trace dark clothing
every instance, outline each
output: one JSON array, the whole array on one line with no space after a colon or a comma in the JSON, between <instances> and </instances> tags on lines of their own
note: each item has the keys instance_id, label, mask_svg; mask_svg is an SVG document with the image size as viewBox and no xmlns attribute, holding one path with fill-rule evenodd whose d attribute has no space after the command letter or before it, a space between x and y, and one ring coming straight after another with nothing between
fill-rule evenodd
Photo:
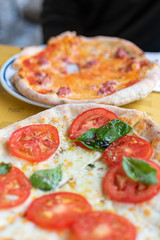
<instances>
[{"instance_id":1,"label":"dark clothing","mask_svg":"<svg viewBox=\"0 0 160 240\"><path fill-rule=\"evenodd\" d=\"M124 38L130 40L136 44L145 51L160 51L160 1L158 0L96 0L44 0L42 14L42 18L44 41L45 43L50 37L61 33L65 31L75 31L79 34L86 36L97 36L95 35L114 36Z\"/></svg>"}]
</instances>

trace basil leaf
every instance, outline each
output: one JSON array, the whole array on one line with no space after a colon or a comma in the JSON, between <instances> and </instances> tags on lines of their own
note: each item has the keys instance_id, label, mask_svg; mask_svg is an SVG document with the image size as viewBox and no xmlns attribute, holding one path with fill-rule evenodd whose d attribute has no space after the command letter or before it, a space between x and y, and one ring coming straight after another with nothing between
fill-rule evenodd
<instances>
[{"instance_id":1,"label":"basil leaf","mask_svg":"<svg viewBox=\"0 0 160 240\"><path fill-rule=\"evenodd\" d=\"M98 130L96 134L97 139L102 139L109 142L110 144L119 138L126 135L126 134L130 132L132 128L126 123L118 119L114 119L110 121L105 125L101 126Z\"/></svg>"},{"instance_id":2,"label":"basil leaf","mask_svg":"<svg viewBox=\"0 0 160 240\"><path fill-rule=\"evenodd\" d=\"M94 167L95 169L95 165L90 163L90 164L87 165L87 167L89 167L93 169Z\"/></svg>"},{"instance_id":3,"label":"basil leaf","mask_svg":"<svg viewBox=\"0 0 160 240\"><path fill-rule=\"evenodd\" d=\"M156 175L157 170L151 167L150 166L147 162L139 159L123 157L123 163L122 161L123 167L123 168L128 177L135 181L141 182L148 185L153 184L157 184L157 180Z\"/></svg>"},{"instance_id":4,"label":"basil leaf","mask_svg":"<svg viewBox=\"0 0 160 240\"><path fill-rule=\"evenodd\" d=\"M84 133L79 137L76 139L71 141L71 142L75 142L79 141L81 142L87 147L93 150L97 150L104 151L109 145L110 144L106 141L100 140L102 139L97 139L96 134L98 130L99 129L93 128Z\"/></svg>"},{"instance_id":5,"label":"basil leaf","mask_svg":"<svg viewBox=\"0 0 160 240\"><path fill-rule=\"evenodd\" d=\"M104 151L112 142L121 137L124 136L131 131L132 128L127 124L118 119L114 119L110 121L105 125L104 125L99 128L93 128L86 132L81 135L81 136L71 142L75 142L79 141L83 143L86 146L91 149L96 150Z\"/></svg>"},{"instance_id":6,"label":"basil leaf","mask_svg":"<svg viewBox=\"0 0 160 240\"><path fill-rule=\"evenodd\" d=\"M91 141L95 139L96 135L96 133L97 129L95 128L91 128L91 129L84 133L79 137L77 139L70 141L72 142L83 141L87 141L85 142L90 141Z\"/></svg>"},{"instance_id":7,"label":"basil leaf","mask_svg":"<svg viewBox=\"0 0 160 240\"><path fill-rule=\"evenodd\" d=\"M93 128L89 130L81 135L79 138L81 138L82 142L83 140L88 141L86 140L90 141L95 139L97 130L96 128ZM74 139L73 141L75 141Z\"/></svg>"},{"instance_id":8,"label":"basil leaf","mask_svg":"<svg viewBox=\"0 0 160 240\"><path fill-rule=\"evenodd\" d=\"M57 186L59 182L62 178L62 174L61 167L63 166L58 166L57 168L53 169L49 169L41 170L34 172L30 178L30 182L31 181L33 187L46 191L53 190Z\"/></svg>"},{"instance_id":9,"label":"basil leaf","mask_svg":"<svg viewBox=\"0 0 160 240\"><path fill-rule=\"evenodd\" d=\"M109 146L109 142L101 140L97 140L96 138L91 141L87 140L88 141L81 141L85 146L93 150L96 150L103 151Z\"/></svg>"},{"instance_id":10,"label":"basil leaf","mask_svg":"<svg viewBox=\"0 0 160 240\"><path fill-rule=\"evenodd\" d=\"M5 164L7 163L1 162L0 167L0 175L5 175L5 174L10 172L12 168L12 167L11 163Z\"/></svg>"}]
</instances>

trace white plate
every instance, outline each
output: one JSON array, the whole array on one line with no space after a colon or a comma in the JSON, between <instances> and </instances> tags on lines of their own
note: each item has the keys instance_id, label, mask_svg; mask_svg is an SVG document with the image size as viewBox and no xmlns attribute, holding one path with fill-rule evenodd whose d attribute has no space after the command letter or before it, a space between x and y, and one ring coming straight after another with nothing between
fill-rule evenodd
<instances>
[{"instance_id":1,"label":"white plate","mask_svg":"<svg viewBox=\"0 0 160 240\"><path fill-rule=\"evenodd\" d=\"M16 70L13 69L12 66L13 61L20 55L18 54L15 55L6 61L4 65L2 66L0 74L1 83L5 90L12 95L17 98L23 101L33 105L39 106L45 108L49 108L54 107L49 105L48 105L37 102L27 98L19 93L12 83L11 80L11 78L16 71Z\"/></svg>"},{"instance_id":2,"label":"white plate","mask_svg":"<svg viewBox=\"0 0 160 240\"><path fill-rule=\"evenodd\" d=\"M147 57L150 61L157 62L160 66L160 52L147 52L145 53ZM153 92L160 92L160 79L158 79L157 83L153 90Z\"/></svg>"}]
</instances>

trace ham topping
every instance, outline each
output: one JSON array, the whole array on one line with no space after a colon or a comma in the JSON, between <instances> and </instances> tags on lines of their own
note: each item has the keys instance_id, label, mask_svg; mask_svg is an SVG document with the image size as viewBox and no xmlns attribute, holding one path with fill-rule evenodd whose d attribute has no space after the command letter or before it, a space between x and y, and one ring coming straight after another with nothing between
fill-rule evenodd
<instances>
[{"instance_id":1,"label":"ham topping","mask_svg":"<svg viewBox=\"0 0 160 240\"><path fill-rule=\"evenodd\" d=\"M60 87L58 90L57 95L59 96L63 96L64 97L70 94L71 92L71 90L69 88L65 87Z\"/></svg>"},{"instance_id":2,"label":"ham topping","mask_svg":"<svg viewBox=\"0 0 160 240\"><path fill-rule=\"evenodd\" d=\"M99 91L98 89L98 95L107 94L109 94L115 92L115 88L114 90L113 86L116 85L116 81L111 81L109 80L102 84L102 87L100 87Z\"/></svg>"},{"instance_id":3,"label":"ham topping","mask_svg":"<svg viewBox=\"0 0 160 240\"><path fill-rule=\"evenodd\" d=\"M115 91L112 85L107 87L102 86L98 91L98 95L107 94L113 93Z\"/></svg>"},{"instance_id":4,"label":"ham topping","mask_svg":"<svg viewBox=\"0 0 160 240\"><path fill-rule=\"evenodd\" d=\"M41 57L43 58L39 58L37 61L37 64L40 65L44 65L49 63L48 59Z\"/></svg>"},{"instance_id":5,"label":"ham topping","mask_svg":"<svg viewBox=\"0 0 160 240\"><path fill-rule=\"evenodd\" d=\"M120 59L124 58L128 58L129 57L128 54L124 48L120 47L119 47L116 52L115 54L115 58L122 58Z\"/></svg>"},{"instance_id":6,"label":"ham topping","mask_svg":"<svg viewBox=\"0 0 160 240\"><path fill-rule=\"evenodd\" d=\"M34 78L35 83L39 84L40 85L45 85L50 81L50 77L48 73L43 73L38 71L34 73L35 80Z\"/></svg>"},{"instance_id":7,"label":"ham topping","mask_svg":"<svg viewBox=\"0 0 160 240\"><path fill-rule=\"evenodd\" d=\"M88 61L84 66L83 64L83 68L89 68L93 66L98 64L98 61L96 60L91 60L93 61Z\"/></svg>"},{"instance_id":8,"label":"ham topping","mask_svg":"<svg viewBox=\"0 0 160 240\"><path fill-rule=\"evenodd\" d=\"M103 84L104 88L105 87L116 85L116 81L113 81L109 80L104 83Z\"/></svg>"}]
</instances>

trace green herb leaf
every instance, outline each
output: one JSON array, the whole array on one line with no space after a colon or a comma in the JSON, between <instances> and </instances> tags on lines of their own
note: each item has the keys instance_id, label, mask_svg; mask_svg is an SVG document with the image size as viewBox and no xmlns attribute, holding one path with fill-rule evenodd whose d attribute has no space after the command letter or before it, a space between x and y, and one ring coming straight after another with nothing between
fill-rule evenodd
<instances>
[{"instance_id":1,"label":"green herb leaf","mask_svg":"<svg viewBox=\"0 0 160 240\"><path fill-rule=\"evenodd\" d=\"M153 184L157 184L157 180L156 175L157 170L151 167L150 166L147 162L139 159L123 157L123 163L122 161L123 167L123 168L128 177L135 181L141 182L148 185Z\"/></svg>"},{"instance_id":2,"label":"green herb leaf","mask_svg":"<svg viewBox=\"0 0 160 240\"><path fill-rule=\"evenodd\" d=\"M109 142L110 144L119 138L126 135L127 134L131 131L132 127L131 127L126 123L118 119L114 119L110 121L105 125L101 126L98 130L96 134L97 139L102 139Z\"/></svg>"},{"instance_id":3,"label":"green herb leaf","mask_svg":"<svg viewBox=\"0 0 160 240\"><path fill-rule=\"evenodd\" d=\"M95 139L96 135L96 133L97 129L95 128L91 128L91 129L84 133L79 137L77 139L70 141L72 142L83 141L87 141L85 142L90 141L91 141Z\"/></svg>"},{"instance_id":4,"label":"green herb leaf","mask_svg":"<svg viewBox=\"0 0 160 240\"><path fill-rule=\"evenodd\" d=\"M12 168L12 167L11 163L5 164L7 163L1 162L0 167L0 175L5 175L5 174L10 172Z\"/></svg>"},{"instance_id":5,"label":"green herb leaf","mask_svg":"<svg viewBox=\"0 0 160 240\"><path fill-rule=\"evenodd\" d=\"M59 182L62 178L62 169L61 171L62 166L61 165L54 169L51 169L41 170L34 172L30 178L30 182L31 181L33 187L40 189L44 191L47 191L55 189Z\"/></svg>"},{"instance_id":6,"label":"green herb leaf","mask_svg":"<svg viewBox=\"0 0 160 240\"><path fill-rule=\"evenodd\" d=\"M88 164L87 167L89 167L93 169L94 167L95 169L95 165L93 164Z\"/></svg>"},{"instance_id":7,"label":"green herb leaf","mask_svg":"<svg viewBox=\"0 0 160 240\"><path fill-rule=\"evenodd\" d=\"M93 150L96 150L103 151L109 146L109 142L101 140L93 139L95 140L89 141L81 141L85 146Z\"/></svg>"},{"instance_id":8,"label":"green herb leaf","mask_svg":"<svg viewBox=\"0 0 160 240\"><path fill-rule=\"evenodd\" d=\"M104 151L109 145L108 141L103 140L101 139L97 139L96 135L99 128L98 129L94 128L91 129L84 133L79 137L76 139L71 141L71 142L75 142L79 141L81 142L87 147L93 150L97 150Z\"/></svg>"},{"instance_id":9,"label":"green herb leaf","mask_svg":"<svg viewBox=\"0 0 160 240\"><path fill-rule=\"evenodd\" d=\"M91 149L96 150L104 151L112 142L121 137L124 136L131 131L132 128L127 124L118 119L114 119L110 121L105 125L104 125L99 128L93 128L86 132L81 135L81 136L71 142L75 142L79 141L83 143L86 146Z\"/></svg>"}]
</instances>

